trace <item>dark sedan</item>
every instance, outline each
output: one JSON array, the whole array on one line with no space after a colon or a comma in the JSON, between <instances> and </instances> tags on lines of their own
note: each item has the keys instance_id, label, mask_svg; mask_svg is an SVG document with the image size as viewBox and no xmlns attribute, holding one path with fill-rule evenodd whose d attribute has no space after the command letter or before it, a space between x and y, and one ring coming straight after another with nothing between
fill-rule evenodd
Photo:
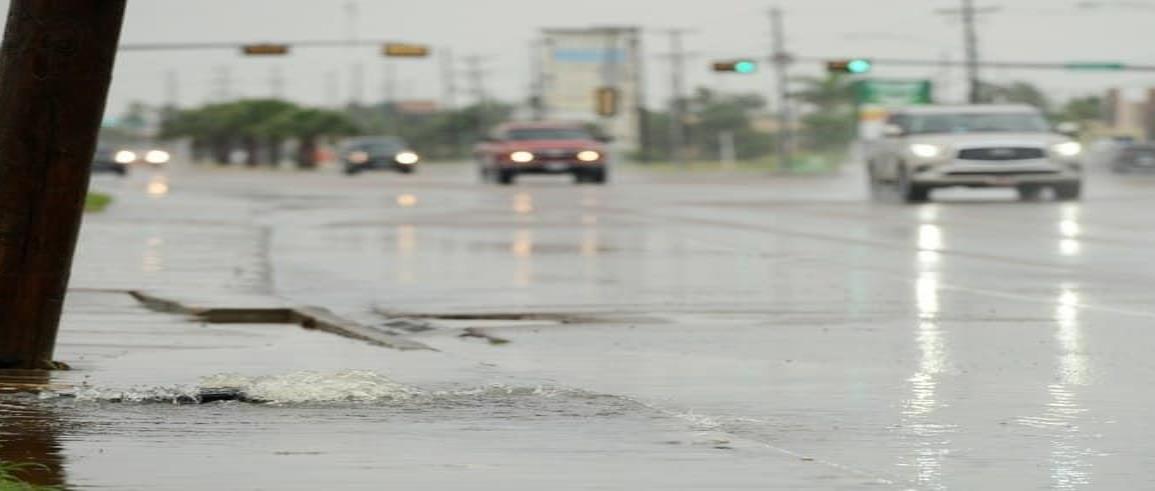
<instances>
[{"instance_id":1,"label":"dark sedan","mask_svg":"<svg viewBox=\"0 0 1155 491\"><path fill-rule=\"evenodd\" d=\"M1138 172L1150 172L1155 171L1155 144L1149 143L1129 143L1119 147L1112 157L1110 162L1110 166L1113 171L1117 173Z\"/></svg>"},{"instance_id":2,"label":"dark sedan","mask_svg":"<svg viewBox=\"0 0 1155 491\"><path fill-rule=\"evenodd\" d=\"M110 173L122 176L127 175L127 164L132 162L122 162L125 158L118 149L114 147L101 145L97 149L92 161L91 171L93 174L102 173Z\"/></svg>"},{"instance_id":3,"label":"dark sedan","mask_svg":"<svg viewBox=\"0 0 1155 491\"><path fill-rule=\"evenodd\" d=\"M341 146L340 157L344 165L345 174L351 175L370 170L390 170L408 174L415 171L420 158L416 152L412 151L402 139L393 137L353 138Z\"/></svg>"}]
</instances>

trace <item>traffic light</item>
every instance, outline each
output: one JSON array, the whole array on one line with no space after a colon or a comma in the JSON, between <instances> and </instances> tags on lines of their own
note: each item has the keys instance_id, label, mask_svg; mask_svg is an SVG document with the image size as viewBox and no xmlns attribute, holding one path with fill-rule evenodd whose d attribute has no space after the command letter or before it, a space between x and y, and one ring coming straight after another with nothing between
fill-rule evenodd
<instances>
[{"instance_id":1,"label":"traffic light","mask_svg":"<svg viewBox=\"0 0 1155 491\"><path fill-rule=\"evenodd\" d=\"M405 43L387 43L383 46L382 53L387 57L423 58L429 56L431 51L430 47L426 45Z\"/></svg>"},{"instance_id":2,"label":"traffic light","mask_svg":"<svg viewBox=\"0 0 1155 491\"><path fill-rule=\"evenodd\" d=\"M610 117L617 115L619 111L620 101L620 92L617 88L611 87L599 87L595 92L595 111L599 116Z\"/></svg>"},{"instance_id":3,"label":"traffic light","mask_svg":"<svg viewBox=\"0 0 1155 491\"><path fill-rule=\"evenodd\" d=\"M290 49L289 45L285 44L262 43L260 44L251 44L242 46L242 54L249 56L277 56L286 55L289 53Z\"/></svg>"},{"instance_id":4,"label":"traffic light","mask_svg":"<svg viewBox=\"0 0 1155 491\"><path fill-rule=\"evenodd\" d=\"M832 73L864 74L870 72L873 67L873 62L866 59L849 59L845 60L833 60L827 62L827 70Z\"/></svg>"},{"instance_id":5,"label":"traffic light","mask_svg":"<svg viewBox=\"0 0 1155 491\"><path fill-rule=\"evenodd\" d=\"M713 70L717 72L728 72L742 74L752 74L757 72L758 68L758 63L752 60L745 59L743 60L738 60L718 61L713 64Z\"/></svg>"}]
</instances>

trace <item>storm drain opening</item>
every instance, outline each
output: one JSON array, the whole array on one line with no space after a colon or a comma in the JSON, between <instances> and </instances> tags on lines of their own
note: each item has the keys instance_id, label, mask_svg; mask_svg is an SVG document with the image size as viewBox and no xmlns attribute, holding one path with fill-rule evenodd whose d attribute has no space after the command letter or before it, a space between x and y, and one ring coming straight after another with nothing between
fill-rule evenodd
<instances>
[{"instance_id":1,"label":"storm drain opening","mask_svg":"<svg viewBox=\"0 0 1155 491\"><path fill-rule=\"evenodd\" d=\"M380 326L387 333L400 336L442 333L452 333L463 339L481 339L492 345L508 345L512 340L492 334L491 329L536 329L573 325L616 324L626 325L667 323L665 319L649 316L618 313L527 312L455 312L439 313L394 311L376 307L373 312L386 319Z\"/></svg>"}]
</instances>

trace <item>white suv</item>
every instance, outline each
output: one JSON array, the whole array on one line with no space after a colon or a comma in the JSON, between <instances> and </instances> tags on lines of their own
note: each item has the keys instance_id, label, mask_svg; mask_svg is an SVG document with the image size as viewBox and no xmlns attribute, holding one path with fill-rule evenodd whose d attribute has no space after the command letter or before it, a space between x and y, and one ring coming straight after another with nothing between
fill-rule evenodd
<instances>
[{"instance_id":1,"label":"white suv","mask_svg":"<svg viewBox=\"0 0 1155 491\"><path fill-rule=\"evenodd\" d=\"M957 106L915 106L891 111L884 130L884 138L868 146L866 153L871 189L876 192L887 186L893 186L905 202L926 202L933 188L948 187L1015 187L1023 199L1037 199L1044 189L1051 188L1058 200L1077 200L1081 197L1083 174L1081 159L1083 151L1081 144L1053 130L1041 112L1029 106L1011 105L961 105Z\"/></svg>"}]
</instances>

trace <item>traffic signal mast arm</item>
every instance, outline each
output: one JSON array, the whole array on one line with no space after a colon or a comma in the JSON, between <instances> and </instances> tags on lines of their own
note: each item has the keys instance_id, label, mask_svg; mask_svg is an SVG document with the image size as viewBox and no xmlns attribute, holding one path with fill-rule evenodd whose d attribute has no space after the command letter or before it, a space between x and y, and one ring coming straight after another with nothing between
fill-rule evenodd
<instances>
[{"instance_id":1,"label":"traffic signal mast arm","mask_svg":"<svg viewBox=\"0 0 1155 491\"><path fill-rule=\"evenodd\" d=\"M428 45L390 41L360 40L301 40L297 41L271 42L209 42L122 44L118 47L118 51L175 51L198 50L239 50L246 55L286 55L292 48L313 47L343 47L372 46L381 48L383 55L393 57L426 57L433 51Z\"/></svg>"}]
</instances>

